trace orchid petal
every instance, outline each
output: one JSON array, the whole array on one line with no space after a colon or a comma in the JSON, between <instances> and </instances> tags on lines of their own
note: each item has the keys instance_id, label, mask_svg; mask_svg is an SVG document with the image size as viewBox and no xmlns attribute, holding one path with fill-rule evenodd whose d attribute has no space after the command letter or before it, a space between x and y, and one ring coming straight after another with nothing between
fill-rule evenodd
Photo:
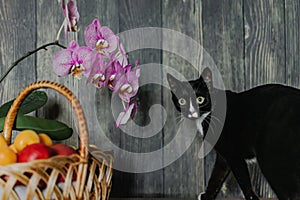
<instances>
[{"instance_id":1,"label":"orchid petal","mask_svg":"<svg viewBox=\"0 0 300 200\"><path fill-rule=\"evenodd\" d=\"M68 44L67 49L69 49L74 50L78 48L79 47L79 43L78 45L77 41L73 40Z\"/></svg>"},{"instance_id":2,"label":"orchid petal","mask_svg":"<svg viewBox=\"0 0 300 200\"><path fill-rule=\"evenodd\" d=\"M128 59L126 53L122 44L118 41L118 45L119 53L120 54L119 57L118 62L119 60L122 65L123 66L127 66L128 64Z\"/></svg>"},{"instance_id":3,"label":"orchid petal","mask_svg":"<svg viewBox=\"0 0 300 200\"><path fill-rule=\"evenodd\" d=\"M85 70L83 71L83 75L87 77L88 77L90 70L91 64L90 66L90 61L93 54L93 52L90 48L83 46L81 47L79 47L76 51L76 52L78 56L78 61L83 63L79 63L82 64L84 66Z\"/></svg>"},{"instance_id":4,"label":"orchid petal","mask_svg":"<svg viewBox=\"0 0 300 200\"><path fill-rule=\"evenodd\" d=\"M93 49L95 48L95 45L98 39L97 40L98 32L101 26L99 21L96 19L95 19L92 24L88 25L85 30L84 36L85 38L85 42L87 46Z\"/></svg>"},{"instance_id":5,"label":"orchid petal","mask_svg":"<svg viewBox=\"0 0 300 200\"><path fill-rule=\"evenodd\" d=\"M102 37L109 43L109 47L105 50L109 52L110 52L114 51L117 47L118 41L117 37L116 37L111 29L105 26L104 26L100 28L99 32L100 32Z\"/></svg>"},{"instance_id":6,"label":"orchid petal","mask_svg":"<svg viewBox=\"0 0 300 200\"><path fill-rule=\"evenodd\" d=\"M69 16L68 16L70 19L75 18L78 22L80 15L79 17L79 13L75 4L74 1L70 0L67 5L69 12Z\"/></svg>"},{"instance_id":7,"label":"orchid petal","mask_svg":"<svg viewBox=\"0 0 300 200\"><path fill-rule=\"evenodd\" d=\"M72 58L72 51L68 49L63 49L65 50L62 50L58 53L55 56L53 60L53 69L55 73L59 76L64 76L68 75L72 66L72 62L71 64Z\"/></svg>"},{"instance_id":8,"label":"orchid petal","mask_svg":"<svg viewBox=\"0 0 300 200\"><path fill-rule=\"evenodd\" d=\"M128 107L127 107L125 112L121 112L118 117L116 121L116 126L119 127L119 125L123 125L127 123L131 116L131 114L135 105L133 104L132 104Z\"/></svg>"}]
</instances>

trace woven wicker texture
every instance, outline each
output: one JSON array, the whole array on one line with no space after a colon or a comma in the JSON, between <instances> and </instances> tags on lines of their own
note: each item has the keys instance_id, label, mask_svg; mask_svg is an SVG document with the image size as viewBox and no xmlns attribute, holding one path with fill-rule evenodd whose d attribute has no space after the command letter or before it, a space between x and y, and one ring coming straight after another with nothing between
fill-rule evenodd
<instances>
[{"instance_id":1,"label":"woven wicker texture","mask_svg":"<svg viewBox=\"0 0 300 200\"><path fill-rule=\"evenodd\" d=\"M15 200L22 199L34 199L38 200L51 199L97 199L101 200L108 199L112 182L111 183L112 173L112 167L113 159L112 154L94 148L93 154L98 156L96 160L88 151L88 131L84 114L78 99L74 96L70 90L60 84L48 81L39 81L31 84L24 89L18 96L11 107L8 113L5 121L3 134L8 144L11 144L12 129L18 110L23 100L33 91L42 88L50 88L60 93L66 97L71 104L77 118L80 140L79 155L65 156L55 156L48 159L40 160L36 160L32 162L24 163L18 163L0 167L0 199L11 199Z\"/></svg>"}]
</instances>

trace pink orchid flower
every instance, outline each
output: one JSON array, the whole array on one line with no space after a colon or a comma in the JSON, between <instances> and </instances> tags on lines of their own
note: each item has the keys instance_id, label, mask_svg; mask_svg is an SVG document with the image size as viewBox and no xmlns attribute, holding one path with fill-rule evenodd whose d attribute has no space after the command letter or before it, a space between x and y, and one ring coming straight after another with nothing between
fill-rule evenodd
<instances>
[{"instance_id":1,"label":"pink orchid flower","mask_svg":"<svg viewBox=\"0 0 300 200\"><path fill-rule=\"evenodd\" d=\"M117 38L113 32L112 33L111 29L105 26L101 26L99 20L97 19L93 19L95 20L91 24L86 27L84 35L85 35L85 41L88 47L93 48L91 49L96 49L99 53L107 55L109 53L113 52L117 47L117 42L118 42Z\"/></svg>"},{"instance_id":2,"label":"pink orchid flower","mask_svg":"<svg viewBox=\"0 0 300 200\"><path fill-rule=\"evenodd\" d=\"M123 125L127 123L130 118L133 118L137 110L137 105L135 101L130 103L126 106L125 111L126 112L121 112L118 116L117 120L116 121L116 125L117 129L120 125Z\"/></svg>"},{"instance_id":3,"label":"pink orchid flower","mask_svg":"<svg viewBox=\"0 0 300 200\"><path fill-rule=\"evenodd\" d=\"M55 73L59 76L65 76L71 74L75 77L79 78L83 75L87 76L88 70L83 66L88 66L88 62L92 53L92 50L87 47L84 46L80 47L76 41L71 41L67 48L67 49L62 50L58 53L55 56L53 60L53 68Z\"/></svg>"},{"instance_id":4,"label":"pink orchid flower","mask_svg":"<svg viewBox=\"0 0 300 200\"><path fill-rule=\"evenodd\" d=\"M91 71L88 78L87 82L91 82L93 83L95 87L99 88L99 89L105 86L107 86L109 77L108 77L106 72L108 68L111 68L111 66L114 60L114 58L112 57L106 62L104 61L102 56L100 53L96 53L93 57L91 61Z\"/></svg>"},{"instance_id":5,"label":"pink orchid flower","mask_svg":"<svg viewBox=\"0 0 300 200\"><path fill-rule=\"evenodd\" d=\"M140 75L140 70L138 66L136 65L134 70L132 71L128 71L122 76L118 79L114 89L114 91L113 95L116 95L114 94L118 93L120 98L125 102L129 103L131 98L135 96L137 93L139 86L138 82L138 78Z\"/></svg>"},{"instance_id":6,"label":"pink orchid flower","mask_svg":"<svg viewBox=\"0 0 300 200\"><path fill-rule=\"evenodd\" d=\"M106 76L108 79L107 86L113 91L115 87L116 83L120 78L121 77L128 71L130 71L131 67L131 65L127 65L124 67L123 68L119 61L115 60L116 61L113 61L111 65L107 68L106 72Z\"/></svg>"},{"instance_id":7,"label":"pink orchid flower","mask_svg":"<svg viewBox=\"0 0 300 200\"><path fill-rule=\"evenodd\" d=\"M76 29L79 19L79 13L75 4L74 1L70 0L69 0L67 4L65 4L65 0L62 0L62 7L64 15L66 19L65 24L64 22L65 37L67 37L67 32L78 32L77 27Z\"/></svg>"}]
</instances>

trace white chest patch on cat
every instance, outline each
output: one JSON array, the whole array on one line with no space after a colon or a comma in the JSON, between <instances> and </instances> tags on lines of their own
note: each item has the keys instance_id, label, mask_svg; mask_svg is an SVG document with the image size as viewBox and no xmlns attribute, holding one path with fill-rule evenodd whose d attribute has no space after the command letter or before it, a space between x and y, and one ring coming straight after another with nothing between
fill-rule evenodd
<instances>
[{"instance_id":1,"label":"white chest patch on cat","mask_svg":"<svg viewBox=\"0 0 300 200\"><path fill-rule=\"evenodd\" d=\"M196 119L196 124L197 130L201 133L199 134L203 137L204 136L202 124L203 120L211 113L209 112L202 114L200 118Z\"/></svg>"},{"instance_id":2,"label":"white chest patch on cat","mask_svg":"<svg viewBox=\"0 0 300 200\"><path fill-rule=\"evenodd\" d=\"M254 158L250 159L246 159L246 163L249 164L253 164L257 163L257 160L255 156Z\"/></svg>"}]
</instances>

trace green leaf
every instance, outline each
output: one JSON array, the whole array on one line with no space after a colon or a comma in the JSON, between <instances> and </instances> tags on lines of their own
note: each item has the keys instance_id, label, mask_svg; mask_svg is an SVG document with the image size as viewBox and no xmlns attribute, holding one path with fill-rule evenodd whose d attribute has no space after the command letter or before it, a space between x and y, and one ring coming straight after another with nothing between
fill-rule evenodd
<instances>
[{"instance_id":1,"label":"green leaf","mask_svg":"<svg viewBox=\"0 0 300 200\"><path fill-rule=\"evenodd\" d=\"M41 91L35 91L26 97L26 98L22 103L20 108L18 112L18 114L26 114L36 110L40 108L44 105L45 105L48 99L47 95L45 92ZM0 107L0 117L5 117L7 114L14 100L12 100L4 104Z\"/></svg>"},{"instance_id":2,"label":"green leaf","mask_svg":"<svg viewBox=\"0 0 300 200\"><path fill-rule=\"evenodd\" d=\"M45 119L28 116L18 115L15 124L13 128L15 130L27 130L27 129L36 131L38 133L46 133L51 139L56 140L63 140L68 138L72 136L73 130L65 124L61 122L54 120ZM5 117L1 117L3 118L0 118L0 131L3 131L4 121L5 121Z\"/></svg>"}]
</instances>

